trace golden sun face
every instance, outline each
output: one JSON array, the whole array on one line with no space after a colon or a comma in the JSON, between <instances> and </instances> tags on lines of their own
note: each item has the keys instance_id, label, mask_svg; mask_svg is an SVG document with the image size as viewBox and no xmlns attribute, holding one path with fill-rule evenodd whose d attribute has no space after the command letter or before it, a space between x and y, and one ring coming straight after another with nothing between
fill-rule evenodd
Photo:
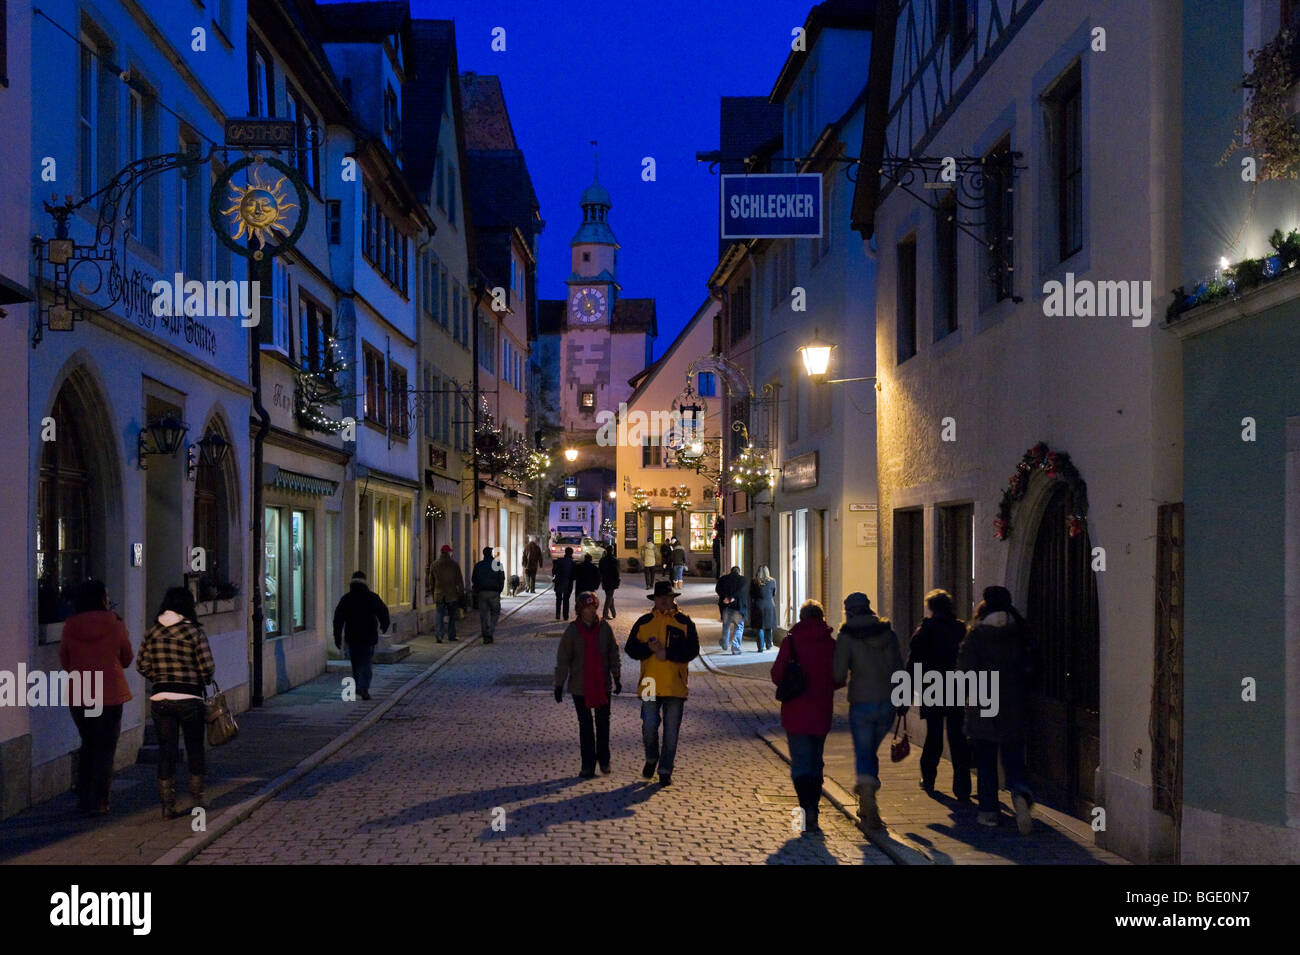
<instances>
[{"instance_id":1,"label":"golden sun face","mask_svg":"<svg viewBox=\"0 0 1300 955\"><path fill-rule=\"evenodd\" d=\"M288 236L291 231L284 221L288 211L297 208L296 204L288 202L282 188L288 177L281 176L274 185L265 184L255 169L247 185L241 188L231 181L229 198L233 205L222 211L222 215L231 217L232 238L238 240L247 234L252 239L256 239L262 247L266 247L268 238L274 238L276 231Z\"/></svg>"}]
</instances>

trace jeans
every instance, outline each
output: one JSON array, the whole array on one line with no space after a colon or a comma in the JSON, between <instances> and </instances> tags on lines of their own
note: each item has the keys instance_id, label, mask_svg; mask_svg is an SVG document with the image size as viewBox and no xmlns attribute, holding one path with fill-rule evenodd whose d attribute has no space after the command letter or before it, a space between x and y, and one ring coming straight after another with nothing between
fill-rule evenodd
<instances>
[{"instance_id":1,"label":"jeans","mask_svg":"<svg viewBox=\"0 0 1300 955\"><path fill-rule=\"evenodd\" d=\"M574 696L573 700L578 717L582 772L593 772L597 762L604 766L610 762L610 703L595 707L587 707L583 696Z\"/></svg>"},{"instance_id":2,"label":"jeans","mask_svg":"<svg viewBox=\"0 0 1300 955\"><path fill-rule=\"evenodd\" d=\"M659 697L654 700L643 701L641 707L643 744L645 748L646 763L657 763L660 776L671 775L673 771L680 727L683 715L685 697ZM662 752L660 748L659 732L661 722L663 729Z\"/></svg>"},{"instance_id":3,"label":"jeans","mask_svg":"<svg viewBox=\"0 0 1300 955\"><path fill-rule=\"evenodd\" d=\"M772 628L758 628L755 630L756 636L756 640L759 650L770 649L773 645L773 635Z\"/></svg>"},{"instance_id":4,"label":"jeans","mask_svg":"<svg viewBox=\"0 0 1300 955\"><path fill-rule=\"evenodd\" d=\"M458 610L457 604L440 601L437 606L436 636L440 641L445 635L453 640L457 639L456 632L456 622Z\"/></svg>"},{"instance_id":5,"label":"jeans","mask_svg":"<svg viewBox=\"0 0 1300 955\"><path fill-rule=\"evenodd\" d=\"M920 759L921 778L931 788L935 783L939 761L942 753L944 729L946 724L953 771L953 795L960 799L969 797L971 789L969 744L963 732L964 709L960 707L928 709L924 718L927 726L926 738Z\"/></svg>"},{"instance_id":6,"label":"jeans","mask_svg":"<svg viewBox=\"0 0 1300 955\"><path fill-rule=\"evenodd\" d=\"M656 574L656 569L654 565L646 565L644 569L644 577L647 590L652 590L654 585Z\"/></svg>"},{"instance_id":7,"label":"jeans","mask_svg":"<svg viewBox=\"0 0 1300 955\"><path fill-rule=\"evenodd\" d=\"M722 649L729 649L734 653L739 653L745 623L744 616L736 610L725 610L723 624Z\"/></svg>"},{"instance_id":8,"label":"jeans","mask_svg":"<svg viewBox=\"0 0 1300 955\"><path fill-rule=\"evenodd\" d=\"M791 763L791 778L796 779L807 776L823 777L823 755L826 735L787 734Z\"/></svg>"},{"instance_id":9,"label":"jeans","mask_svg":"<svg viewBox=\"0 0 1300 955\"><path fill-rule=\"evenodd\" d=\"M680 584L683 579L685 569L685 565L674 565L671 569L671 578L674 583Z\"/></svg>"},{"instance_id":10,"label":"jeans","mask_svg":"<svg viewBox=\"0 0 1300 955\"><path fill-rule=\"evenodd\" d=\"M80 808L86 810L108 807L116 746L119 739L123 705L104 705L102 713L97 716L88 716L83 707L71 707L71 714L82 741L78 767L77 786Z\"/></svg>"},{"instance_id":11,"label":"jeans","mask_svg":"<svg viewBox=\"0 0 1300 955\"><path fill-rule=\"evenodd\" d=\"M477 596L477 602L480 619L480 634L486 640L492 640L500 613L501 606L499 593L480 592Z\"/></svg>"},{"instance_id":12,"label":"jeans","mask_svg":"<svg viewBox=\"0 0 1300 955\"><path fill-rule=\"evenodd\" d=\"M151 701L151 711L155 724L159 748L157 778L161 781L171 780L174 776L176 763L179 757L178 748L180 736L183 731L190 775L203 776L205 769L205 754L204 750L206 727L204 702L199 699Z\"/></svg>"},{"instance_id":13,"label":"jeans","mask_svg":"<svg viewBox=\"0 0 1300 955\"><path fill-rule=\"evenodd\" d=\"M616 616L616 611L614 601L614 590L604 589L605 599L604 606L602 610L602 619L612 618Z\"/></svg>"},{"instance_id":14,"label":"jeans","mask_svg":"<svg viewBox=\"0 0 1300 955\"><path fill-rule=\"evenodd\" d=\"M375 649L374 645L347 643L357 693L369 693L373 668L372 663Z\"/></svg>"},{"instance_id":15,"label":"jeans","mask_svg":"<svg viewBox=\"0 0 1300 955\"><path fill-rule=\"evenodd\" d=\"M536 585L537 569L525 569L525 576L528 593L536 593Z\"/></svg>"},{"instance_id":16,"label":"jeans","mask_svg":"<svg viewBox=\"0 0 1300 955\"><path fill-rule=\"evenodd\" d=\"M1003 770L1007 787L1013 795L1024 795L1033 803L1033 797L1025 777L1024 745L1022 740L1014 740L1002 743L984 740L973 740L974 754L977 772L978 806L980 811L997 812L999 808L997 758L1000 749Z\"/></svg>"},{"instance_id":17,"label":"jeans","mask_svg":"<svg viewBox=\"0 0 1300 955\"><path fill-rule=\"evenodd\" d=\"M556 616L559 620L562 612L563 620L568 620L570 613L570 600L572 592L572 584L570 587L562 591L557 586L556 593Z\"/></svg>"},{"instance_id":18,"label":"jeans","mask_svg":"<svg viewBox=\"0 0 1300 955\"><path fill-rule=\"evenodd\" d=\"M887 700L879 703L851 702L849 716L855 756L855 768L858 776L878 778L879 773L878 746L889 732L895 713L893 705Z\"/></svg>"}]
</instances>

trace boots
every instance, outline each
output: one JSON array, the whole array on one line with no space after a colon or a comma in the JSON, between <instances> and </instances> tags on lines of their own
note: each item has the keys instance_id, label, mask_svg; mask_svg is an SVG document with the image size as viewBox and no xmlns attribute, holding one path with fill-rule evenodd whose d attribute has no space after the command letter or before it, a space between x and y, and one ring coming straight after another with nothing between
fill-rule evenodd
<instances>
[{"instance_id":1,"label":"boots","mask_svg":"<svg viewBox=\"0 0 1300 955\"><path fill-rule=\"evenodd\" d=\"M879 814L877 805L876 794L881 784L876 777L860 777L856 789L859 799L859 825L864 831L884 828L884 824Z\"/></svg>"},{"instance_id":2,"label":"boots","mask_svg":"<svg viewBox=\"0 0 1300 955\"><path fill-rule=\"evenodd\" d=\"M175 806L176 788L174 779L160 780L158 782L158 789L163 819L169 819L176 818Z\"/></svg>"},{"instance_id":3,"label":"boots","mask_svg":"<svg viewBox=\"0 0 1300 955\"><path fill-rule=\"evenodd\" d=\"M819 825L819 807L823 778L811 776L801 776L794 779L794 784L799 803L804 812L804 835L813 835L821 832Z\"/></svg>"},{"instance_id":4,"label":"boots","mask_svg":"<svg viewBox=\"0 0 1300 955\"><path fill-rule=\"evenodd\" d=\"M205 776L201 774L198 775L192 774L189 777L189 792L192 803L192 808L206 808L206 801L204 789Z\"/></svg>"}]
</instances>

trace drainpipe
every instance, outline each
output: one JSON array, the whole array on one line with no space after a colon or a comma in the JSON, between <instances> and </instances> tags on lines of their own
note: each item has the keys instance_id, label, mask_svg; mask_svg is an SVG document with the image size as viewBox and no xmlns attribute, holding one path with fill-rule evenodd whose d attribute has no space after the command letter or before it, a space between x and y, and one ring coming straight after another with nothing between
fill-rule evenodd
<instances>
[{"instance_id":1,"label":"drainpipe","mask_svg":"<svg viewBox=\"0 0 1300 955\"><path fill-rule=\"evenodd\" d=\"M265 549L264 544L264 485L263 472L264 442L270 430L270 417L262 402L262 388L260 362L259 326L249 330L250 378L253 391L252 408L260 421L253 435L251 550L253 561L253 586L250 594L252 611L251 676L250 707L263 706L263 666L264 624L263 605ZM259 315L270 321L273 314L272 269L270 256L259 260L251 260L252 270L260 290Z\"/></svg>"}]
</instances>

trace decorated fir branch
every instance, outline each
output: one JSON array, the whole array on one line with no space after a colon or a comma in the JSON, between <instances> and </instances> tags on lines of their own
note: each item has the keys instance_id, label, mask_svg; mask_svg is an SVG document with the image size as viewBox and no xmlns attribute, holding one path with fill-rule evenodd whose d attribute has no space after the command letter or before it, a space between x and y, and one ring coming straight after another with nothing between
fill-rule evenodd
<instances>
[{"instance_id":1,"label":"decorated fir branch","mask_svg":"<svg viewBox=\"0 0 1300 955\"><path fill-rule=\"evenodd\" d=\"M648 499L648 495L645 489L638 486L632 491L632 509L636 514L640 514L650 510L651 505Z\"/></svg>"},{"instance_id":2,"label":"decorated fir branch","mask_svg":"<svg viewBox=\"0 0 1300 955\"><path fill-rule=\"evenodd\" d=\"M1065 518L1070 538L1077 537L1083 533L1088 509L1086 486L1068 453L1051 450L1045 442L1039 442L1026 452L1003 492L999 506L998 517L994 519L995 535L998 540L1006 540L1012 531L1011 513L1013 505L1024 498L1033 472L1037 470L1045 472L1047 477L1065 482L1071 489L1074 511Z\"/></svg>"},{"instance_id":3,"label":"decorated fir branch","mask_svg":"<svg viewBox=\"0 0 1300 955\"><path fill-rule=\"evenodd\" d=\"M730 467L731 483L735 489L744 491L751 497L772 486L772 471L764 457L754 449L753 445L748 445L735 459Z\"/></svg>"}]
</instances>

